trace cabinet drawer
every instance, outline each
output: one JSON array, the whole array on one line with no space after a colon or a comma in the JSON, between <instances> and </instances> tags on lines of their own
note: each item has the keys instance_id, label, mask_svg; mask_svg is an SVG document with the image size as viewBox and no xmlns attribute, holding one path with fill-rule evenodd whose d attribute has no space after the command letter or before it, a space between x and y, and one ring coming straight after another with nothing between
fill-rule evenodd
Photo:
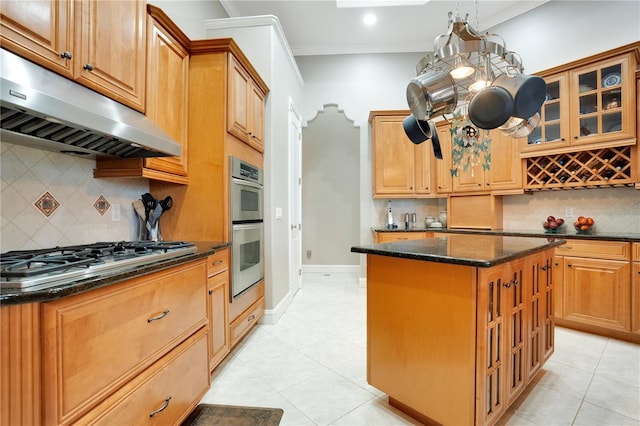
<instances>
[{"instance_id":1,"label":"cabinet drawer","mask_svg":"<svg viewBox=\"0 0 640 426\"><path fill-rule=\"evenodd\" d=\"M207 348L206 327L201 330L118 391L80 420L77 424L118 425L139 425L176 424L188 415L209 386L209 375L207 365Z\"/></svg>"},{"instance_id":2,"label":"cabinet drawer","mask_svg":"<svg viewBox=\"0 0 640 426\"><path fill-rule=\"evenodd\" d=\"M57 424L69 422L162 356L172 347L206 323L206 264L203 259L101 289L43 304L43 358L45 409L45 424Z\"/></svg>"},{"instance_id":3,"label":"cabinet drawer","mask_svg":"<svg viewBox=\"0 0 640 426\"><path fill-rule=\"evenodd\" d=\"M423 239L429 238L433 236L433 232L419 232L376 232L376 243L392 242Z\"/></svg>"},{"instance_id":4,"label":"cabinet drawer","mask_svg":"<svg viewBox=\"0 0 640 426\"><path fill-rule=\"evenodd\" d=\"M241 315L230 325L231 345L232 347L236 345L241 338L249 331L252 326L256 324L265 311L265 306L264 297L262 297Z\"/></svg>"},{"instance_id":5,"label":"cabinet drawer","mask_svg":"<svg viewBox=\"0 0 640 426\"><path fill-rule=\"evenodd\" d=\"M556 255L597 258L598 259L625 260L630 260L630 243L623 242L603 241L596 241L574 240L569 239L566 244L556 247Z\"/></svg>"},{"instance_id":6,"label":"cabinet drawer","mask_svg":"<svg viewBox=\"0 0 640 426\"><path fill-rule=\"evenodd\" d=\"M208 257L207 262L207 268L208 276L210 277L228 269L229 265L229 249L223 249L216 252Z\"/></svg>"},{"instance_id":7,"label":"cabinet drawer","mask_svg":"<svg viewBox=\"0 0 640 426\"><path fill-rule=\"evenodd\" d=\"M640 262L640 243L632 243L632 255L633 261Z\"/></svg>"}]
</instances>

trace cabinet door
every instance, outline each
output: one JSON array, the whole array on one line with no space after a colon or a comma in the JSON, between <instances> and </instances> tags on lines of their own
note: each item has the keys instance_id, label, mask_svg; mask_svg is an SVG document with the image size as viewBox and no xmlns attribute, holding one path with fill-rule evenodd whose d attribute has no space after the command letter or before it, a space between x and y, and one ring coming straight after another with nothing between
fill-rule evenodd
<instances>
[{"instance_id":1,"label":"cabinet door","mask_svg":"<svg viewBox=\"0 0 640 426\"><path fill-rule=\"evenodd\" d=\"M373 173L374 197L403 194L415 194L414 185L414 144L409 140L404 131L403 124L403 116L377 116L373 119L372 128L373 158Z\"/></svg>"},{"instance_id":2,"label":"cabinet door","mask_svg":"<svg viewBox=\"0 0 640 426\"><path fill-rule=\"evenodd\" d=\"M431 140L428 140L423 143L415 146L414 156L415 154L415 194L431 194L432 190L432 183L435 179L434 164L432 159L433 155L433 150Z\"/></svg>"},{"instance_id":3,"label":"cabinet door","mask_svg":"<svg viewBox=\"0 0 640 426\"><path fill-rule=\"evenodd\" d=\"M73 1L59 0L3 0L0 4L0 30L2 47L67 77L71 78L73 70L73 35L74 31L73 10Z\"/></svg>"},{"instance_id":4,"label":"cabinet door","mask_svg":"<svg viewBox=\"0 0 640 426\"><path fill-rule=\"evenodd\" d=\"M452 178L453 192L461 193L466 192L481 191L485 189L484 180L485 182L485 172L479 161L478 164L471 164L466 171L461 166L458 170L458 174Z\"/></svg>"},{"instance_id":5,"label":"cabinet door","mask_svg":"<svg viewBox=\"0 0 640 426\"><path fill-rule=\"evenodd\" d=\"M554 294L554 307L553 312L555 317L564 318L564 310L563 306L564 294L563 290L564 286L564 256L554 256L553 265L553 275L552 277L555 289Z\"/></svg>"},{"instance_id":6,"label":"cabinet door","mask_svg":"<svg viewBox=\"0 0 640 426\"><path fill-rule=\"evenodd\" d=\"M443 158L442 160L435 159L436 169L436 193L450 193L452 189L451 162L452 162L451 156L452 142L450 131L450 123L443 123L437 126L437 127Z\"/></svg>"},{"instance_id":7,"label":"cabinet door","mask_svg":"<svg viewBox=\"0 0 640 426\"><path fill-rule=\"evenodd\" d=\"M247 101L251 84L249 75L238 61L234 58L232 54L228 54L228 61L229 72L228 79L228 93L227 116L227 131L241 140L246 142L249 131L249 116L250 112L248 108Z\"/></svg>"},{"instance_id":8,"label":"cabinet door","mask_svg":"<svg viewBox=\"0 0 640 426\"><path fill-rule=\"evenodd\" d=\"M250 109L250 116L249 114L250 122L248 135L249 137L248 142L252 147L260 152L264 152L264 128L265 124L264 119L264 100L265 96L259 88L255 85L251 83L251 89L249 92L249 97L248 102Z\"/></svg>"},{"instance_id":9,"label":"cabinet door","mask_svg":"<svg viewBox=\"0 0 640 426\"><path fill-rule=\"evenodd\" d=\"M485 189L493 191L516 189L522 189L522 161L519 155L519 149L518 140L503 135L501 131L497 130L490 131L491 143L491 165L490 170L485 172ZM481 166L477 167L481 169Z\"/></svg>"},{"instance_id":10,"label":"cabinet door","mask_svg":"<svg viewBox=\"0 0 640 426\"><path fill-rule=\"evenodd\" d=\"M506 404L513 402L526 386L527 380L527 338L527 323L531 323L531 327L536 334L533 340L537 341L540 334L540 324L538 318L534 318L534 321L527 321L528 310L525 301L526 293L531 293L532 279L524 276L525 264L521 261L510 262L510 268L503 281L502 300L504 304L505 322L505 336L506 362L507 366L505 379L506 389ZM541 293L536 288L536 300ZM539 346L530 349L538 351ZM534 306L539 307L538 299Z\"/></svg>"},{"instance_id":11,"label":"cabinet door","mask_svg":"<svg viewBox=\"0 0 640 426\"><path fill-rule=\"evenodd\" d=\"M224 359L229 352L230 348L230 343L228 313L229 283L228 272L222 272L208 279L208 295L209 337L209 367L211 371Z\"/></svg>"},{"instance_id":12,"label":"cabinet door","mask_svg":"<svg viewBox=\"0 0 640 426\"><path fill-rule=\"evenodd\" d=\"M568 146L570 144L569 113L569 98L568 73L565 72L558 75L547 77L545 79L547 90L546 99L540 111L541 123L528 137L520 139L521 152L531 152L544 150Z\"/></svg>"},{"instance_id":13,"label":"cabinet door","mask_svg":"<svg viewBox=\"0 0 640 426\"><path fill-rule=\"evenodd\" d=\"M186 49L173 37L154 19L149 16L147 39L148 43L147 54L146 115L169 136L181 145L181 157L151 158L145 160L145 167L177 175L186 176L187 170L188 92L189 55Z\"/></svg>"},{"instance_id":14,"label":"cabinet door","mask_svg":"<svg viewBox=\"0 0 640 426\"><path fill-rule=\"evenodd\" d=\"M631 53L622 56L580 68L570 72L571 96L571 136L573 145L582 145L631 138L635 138L635 106L634 67L635 62Z\"/></svg>"},{"instance_id":15,"label":"cabinet door","mask_svg":"<svg viewBox=\"0 0 640 426\"><path fill-rule=\"evenodd\" d=\"M81 0L75 2L76 37L75 41L76 49L74 61L74 77L78 82L139 111L144 112L145 96L146 2L141 0L133 1L111 1Z\"/></svg>"},{"instance_id":16,"label":"cabinet door","mask_svg":"<svg viewBox=\"0 0 640 426\"><path fill-rule=\"evenodd\" d=\"M504 378L507 373L506 356L505 330L508 314L504 309L505 305L502 301L504 294L503 287L510 280L504 264L497 267L488 269L480 268L478 280L477 309L477 342L476 413L476 425L493 424L506 411L506 391L504 385Z\"/></svg>"},{"instance_id":17,"label":"cabinet door","mask_svg":"<svg viewBox=\"0 0 640 426\"><path fill-rule=\"evenodd\" d=\"M564 257L564 318L615 330L630 331L630 262L570 257Z\"/></svg>"},{"instance_id":18,"label":"cabinet door","mask_svg":"<svg viewBox=\"0 0 640 426\"><path fill-rule=\"evenodd\" d=\"M632 265L631 292L631 311L632 325L631 323L633 333L640 334L640 262L634 262Z\"/></svg>"}]
</instances>

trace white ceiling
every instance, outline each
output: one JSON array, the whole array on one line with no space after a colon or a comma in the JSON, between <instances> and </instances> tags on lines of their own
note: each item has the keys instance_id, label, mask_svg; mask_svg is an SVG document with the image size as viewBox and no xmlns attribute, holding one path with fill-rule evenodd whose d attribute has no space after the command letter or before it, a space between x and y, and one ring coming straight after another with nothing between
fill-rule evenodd
<instances>
[{"instance_id":1,"label":"white ceiling","mask_svg":"<svg viewBox=\"0 0 640 426\"><path fill-rule=\"evenodd\" d=\"M219 0L230 17L273 15L278 18L294 56L310 55L405 52L424 52L433 50L434 38L447 32L448 12L458 13L462 17L469 13L468 21L476 30L483 31L543 4L550 0L491 1L487 0L472 1L432 0L420 5L414 5L425 1L407 0L340 1L349 4L374 4L368 7L336 7L336 0ZM370 27L363 24L363 17L369 11L377 16L377 23ZM401 3L413 3L403 7Z\"/></svg>"}]
</instances>

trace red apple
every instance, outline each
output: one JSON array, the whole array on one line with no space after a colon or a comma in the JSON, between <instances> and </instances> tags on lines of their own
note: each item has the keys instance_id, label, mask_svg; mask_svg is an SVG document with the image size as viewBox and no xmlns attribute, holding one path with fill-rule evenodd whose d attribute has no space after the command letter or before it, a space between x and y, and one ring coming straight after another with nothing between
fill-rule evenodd
<instances>
[{"instance_id":1,"label":"red apple","mask_svg":"<svg viewBox=\"0 0 640 426\"><path fill-rule=\"evenodd\" d=\"M549 229L550 227L550 223L547 221L543 223L543 228L545 229Z\"/></svg>"},{"instance_id":2,"label":"red apple","mask_svg":"<svg viewBox=\"0 0 640 426\"><path fill-rule=\"evenodd\" d=\"M556 220L556 221L559 227L560 226L564 224L564 220L563 218L559 218L557 219Z\"/></svg>"},{"instance_id":3,"label":"red apple","mask_svg":"<svg viewBox=\"0 0 640 426\"><path fill-rule=\"evenodd\" d=\"M549 223L549 227L552 231L553 230L557 229L559 225L558 224L558 223L554 221L555 222L551 222Z\"/></svg>"}]
</instances>

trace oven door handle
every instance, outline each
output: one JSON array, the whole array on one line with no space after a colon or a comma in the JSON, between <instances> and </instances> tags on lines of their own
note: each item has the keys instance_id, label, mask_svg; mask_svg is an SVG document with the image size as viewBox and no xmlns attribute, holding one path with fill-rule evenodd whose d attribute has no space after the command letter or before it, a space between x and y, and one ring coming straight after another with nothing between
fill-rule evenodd
<instances>
[{"instance_id":1,"label":"oven door handle","mask_svg":"<svg viewBox=\"0 0 640 426\"><path fill-rule=\"evenodd\" d=\"M233 177L232 180L234 184L243 185L262 190L263 186L259 184L249 181Z\"/></svg>"},{"instance_id":2,"label":"oven door handle","mask_svg":"<svg viewBox=\"0 0 640 426\"><path fill-rule=\"evenodd\" d=\"M262 228L263 226L263 222L261 221L259 222L243 224L233 224L232 226L232 230L242 230L253 229Z\"/></svg>"}]
</instances>

